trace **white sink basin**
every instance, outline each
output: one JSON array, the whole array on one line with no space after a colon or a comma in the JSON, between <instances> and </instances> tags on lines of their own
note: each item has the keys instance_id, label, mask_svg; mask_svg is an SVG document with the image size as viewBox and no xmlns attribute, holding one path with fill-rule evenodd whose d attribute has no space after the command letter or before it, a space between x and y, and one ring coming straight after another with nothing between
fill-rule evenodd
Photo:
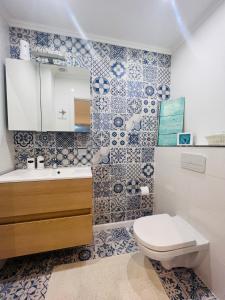
<instances>
[{"instance_id":1,"label":"white sink basin","mask_svg":"<svg viewBox=\"0 0 225 300\"><path fill-rule=\"evenodd\" d=\"M41 170L35 170L21 169L15 170L0 176L0 183L12 182L33 181L51 180L70 179L92 178L92 176L91 167L64 167L55 169L48 168Z\"/></svg>"}]
</instances>

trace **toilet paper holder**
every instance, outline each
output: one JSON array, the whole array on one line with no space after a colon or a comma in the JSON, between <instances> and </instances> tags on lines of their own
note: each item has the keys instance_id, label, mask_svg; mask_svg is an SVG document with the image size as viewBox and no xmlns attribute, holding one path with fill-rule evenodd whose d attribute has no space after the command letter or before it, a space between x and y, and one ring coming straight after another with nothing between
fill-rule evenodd
<instances>
[{"instance_id":1,"label":"toilet paper holder","mask_svg":"<svg viewBox=\"0 0 225 300\"><path fill-rule=\"evenodd\" d=\"M142 186L141 188L140 186L141 194L142 196L147 195L149 195L149 187L147 186Z\"/></svg>"}]
</instances>

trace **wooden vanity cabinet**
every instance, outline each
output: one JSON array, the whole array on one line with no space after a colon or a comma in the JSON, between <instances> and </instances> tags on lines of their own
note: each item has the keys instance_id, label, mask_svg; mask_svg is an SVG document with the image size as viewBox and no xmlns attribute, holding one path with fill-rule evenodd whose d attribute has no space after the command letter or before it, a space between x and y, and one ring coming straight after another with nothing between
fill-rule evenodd
<instances>
[{"instance_id":1,"label":"wooden vanity cabinet","mask_svg":"<svg viewBox=\"0 0 225 300\"><path fill-rule=\"evenodd\" d=\"M0 259L18 256L64 248L87 244L91 243L92 239L92 178L85 179L73 179L25 182L9 183L0 183Z\"/></svg>"}]
</instances>

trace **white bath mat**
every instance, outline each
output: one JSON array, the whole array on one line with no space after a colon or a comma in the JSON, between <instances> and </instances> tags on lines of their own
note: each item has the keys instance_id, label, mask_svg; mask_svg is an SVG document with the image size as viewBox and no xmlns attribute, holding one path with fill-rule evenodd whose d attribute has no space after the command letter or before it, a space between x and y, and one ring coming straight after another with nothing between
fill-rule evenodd
<instances>
[{"instance_id":1,"label":"white bath mat","mask_svg":"<svg viewBox=\"0 0 225 300\"><path fill-rule=\"evenodd\" d=\"M157 275L154 270L149 260L140 253L139 252L133 253L92 260L70 264L58 266L53 269L53 273L50 280L46 298L46 300L143 300L167 300L169 299L166 294Z\"/></svg>"}]
</instances>

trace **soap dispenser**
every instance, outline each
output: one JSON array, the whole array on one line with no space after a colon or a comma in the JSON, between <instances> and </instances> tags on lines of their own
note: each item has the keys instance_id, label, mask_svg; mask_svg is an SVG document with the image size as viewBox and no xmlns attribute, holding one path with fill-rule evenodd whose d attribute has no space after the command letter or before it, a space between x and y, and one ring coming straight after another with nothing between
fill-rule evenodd
<instances>
[{"instance_id":1,"label":"soap dispenser","mask_svg":"<svg viewBox=\"0 0 225 300\"><path fill-rule=\"evenodd\" d=\"M44 157L42 156L38 156L37 159L37 169L44 169Z\"/></svg>"},{"instance_id":2,"label":"soap dispenser","mask_svg":"<svg viewBox=\"0 0 225 300\"><path fill-rule=\"evenodd\" d=\"M27 160L27 169L32 169L30 170L35 169L35 159L32 157L28 157Z\"/></svg>"}]
</instances>

